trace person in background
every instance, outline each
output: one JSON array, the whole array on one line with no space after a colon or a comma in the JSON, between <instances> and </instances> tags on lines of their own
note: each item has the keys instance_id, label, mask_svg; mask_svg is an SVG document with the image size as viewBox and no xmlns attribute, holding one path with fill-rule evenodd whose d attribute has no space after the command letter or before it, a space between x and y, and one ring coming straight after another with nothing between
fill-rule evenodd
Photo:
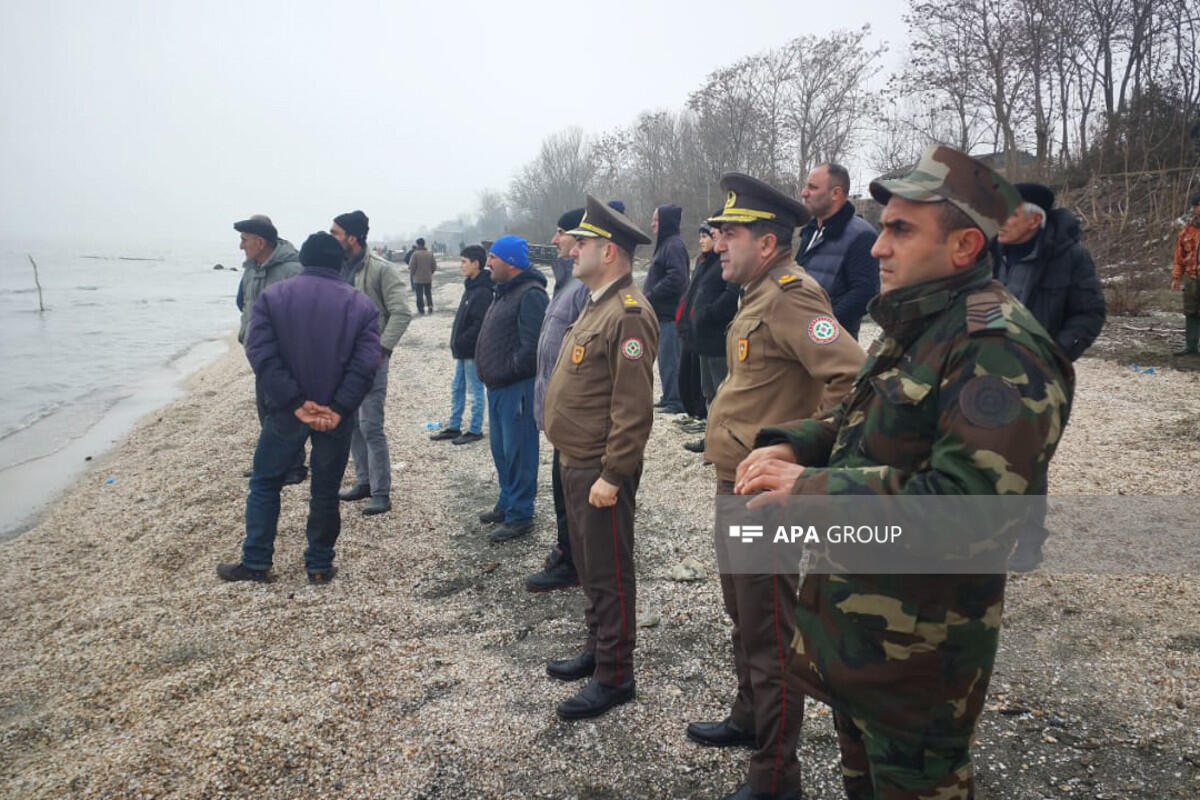
<instances>
[{"instance_id":1,"label":"person in background","mask_svg":"<svg viewBox=\"0 0 1200 800\"><path fill-rule=\"evenodd\" d=\"M232 227L241 234L239 247L246 255L236 301L241 314L238 341L243 344L254 304L266 287L299 274L302 269L294 246L279 237L275 227L266 215L253 215L247 219L235 222ZM289 466L284 478L284 485L299 484L307 478L308 470L305 464L305 453L302 447L294 463ZM266 414L264 401L256 386L256 409L261 426ZM247 471L243 477L251 477L251 471Z\"/></svg>"},{"instance_id":2,"label":"person in background","mask_svg":"<svg viewBox=\"0 0 1200 800\"><path fill-rule=\"evenodd\" d=\"M652 261L643 284L642 292L653 308L659 324L658 366L662 396L655 406L669 413L681 413L685 411L679 395L678 378L680 358L680 346L675 328L675 312L687 286L689 258L686 246L680 236L681 206L666 204L655 209L651 219L651 231L657 235Z\"/></svg>"},{"instance_id":3,"label":"person in background","mask_svg":"<svg viewBox=\"0 0 1200 800\"><path fill-rule=\"evenodd\" d=\"M371 388L357 411L351 442L356 478L355 485L339 494L342 500L349 502L370 498L361 513L367 516L381 514L390 510L391 467L384 423L390 356L412 319L401 278L391 263L369 251L366 244L369 227L368 217L359 209L336 217L330 231L343 247L342 277L371 300L379 313L381 360Z\"/></svg>"},{"instance_id":4,"label":"person in background","mask_svg":"<svg viewBox=\"0 0 1200 800\"><path fill-rule=\"evenodd\" d=\"M426 249L424 238L417 238L413 252L408 262L411 280L416 296L417 310L419 314L433 314L432 289L431 291L432 276L437 267L436 258L433 253Z\"/></svg>"},{"instance_id":5,"label":"person in background","mask_svg":"<svg viewBox=\"0 0 1200 800\"><path fill-rule=\"evenodd\" d=\"M254 303L245 339L246 352L267 410L256 448L245 511L245 531L241 561L217 565L220 580L268 582L273 557L284 475L309 438L312 442L310 499L306 533L305 568L310 584L326 584L337 574L333 561L341 525L337 493L348 459L354 412L371 387L380 361L378 312L368 298L345 283L340 274L343 256L342 244L326 233L315 233L306 240L298 256L305 269L299 276L267 287Z\"/></svg>"},{"instance_id":6,"label":"person in background","mask_svg":"<svg viewBox=\"0 0 1200 800\"><path fill-rule=\"evenodd\" d=\"M850 184L849 174L844 166L828 162L811 170L801 195L802 201L813 217L802 230L795 260L828 292L835 316L843 328L857 340L861 320L871 299L879 293L880 281L877 261L870 252L877 235L871 224L856 214L854 206L848 199Z\"/></svg>"},{"instance_id":7,"label":"person in background","mask_svg":"<svg viewBox=\"0 0 1200 800\"><path fill-rule=\"evenodd\" d=\"M532 532L537 482L539 438L534 418L534 385L537 372L537 347L539 334L549 300L544 288L547 282L543 274L530 264L526 240L507 234L494 241L487 256L487 265L496 284L495 297L484 318L476 347L475 361L479 376L487 388L491 451L498 477L499 495L493 509L479 515L482 523L501 523L489 534L489 542L502 543Z\"/></svg>"},{"instance_id":8,"label":"person in background","mask_svg":"<svg viewBox=\"0 0 1200 800\"><path fill-rule=\"evenodd\" d=\"M485 314L492 301L494 288L490 270L485 267L486 253L478 244L463 247L460 256L460 266L464 279L464 291L453 322L450 341L451 353L455 361L455 370L452 382L451 414L446 426L429 438L434 441L451 440L453 445L461 445L481 440L484 417L484 386L478 375L474 360L477 341ZM461 429L467 388L471 392L471 416L469 429L464 433Z\"/></svg>"},{"instance_id":9,"label":"person in background","mask_svg":"<svg viewBox=\"0 0 1200 800\"><path fill-rule=\"evenodd\" d=\"M1200 354L1200 191L1190 197L1191 219L1184 226L1177 239L1172 270L1171 291L1183 291L1183 312L1185 316L1185 347L1173 355L1184 356Z\"/></svg>"}]
</instances>

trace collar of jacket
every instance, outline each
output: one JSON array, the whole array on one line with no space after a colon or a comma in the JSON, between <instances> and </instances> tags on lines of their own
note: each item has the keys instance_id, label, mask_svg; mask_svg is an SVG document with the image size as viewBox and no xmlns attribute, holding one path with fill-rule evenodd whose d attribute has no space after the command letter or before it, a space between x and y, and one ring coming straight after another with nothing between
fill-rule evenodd
<instances>
[{"instance_id":1,"label":"collar of jacket","mask_svg":"<svg viewBox=\"0 0 1200 800\"><path fill-rule=\"evenodd\" d=\"M851 201L846 201L843 206L821 225L822 233L822 241L840 239L851 219L855 216L856 210ZM818 221L813 217L801 231L801 239L806 242L811 240L818 227Z\"/></svg>"},{"instance_id":2,"label":"collar of jacket","mask_svg":"<svg viewBox=\"0 0 1200 800\"><path fill-rule=\"evenodd\" d=\"M304 266L301 274L334 280L339 282L343 282L340 272L331 268L316 266Z\"/></svg>"},{"instance_id":3,"label":"collar of jacket","mask_svg":"<svg viewBox=\"0 0 1200 800\"><path fill-rule=\"evenodd\" d=\"M602 302L614 293L633 284L632 273L627 273L617 279L605 289L601 296L595 300L589 300L590 304L597 305Z\"/></svg>"},{"instance_id":4,"label":"collar of jacket","mask_svg":"<svg viewBox=\"0 0 1200 800\"><path fill-rule=\"evenodd\" d=\"M868 313L881 327L885 335L903 342L923 329L927 318L938 314L951 306L962 294L982 288L992 280L992 272L990 264L984 261L948 277L911 286L903 287L875 297L868 306Z\"/></svg>"},{"instance_id":5,"label":"collar of jacket","mask_svg":"<svg viewBox=\"0 0 1200 800\"><path fill-rule=\"evenodd\" d=\"M474 278L464 278L464 284L465 288L469 289L484 285L491 283L491 270L485 267L481 269L479 273Z\"/></svg>"},{"instance_id":6,"label":"collar of jacket","mask_svg":"<svg viewBox=\"0 0 1200 800\"><path fill-rule=\"evenodd\" d=\"M760 275L754 278L743 287L743 304L750 301L759 291L761 287L767 285L768 281L766 280L769 274L775 267L785 263L792 264L792 257L790 252L786 249L769 262Z\"/></svg>"},{"instance_id":7,"label":"collar of jacket","mask_svg":"<svg viewBox=\"0 0 1200 800\"><path fill-rule=\"evenodd\" d=\"M495 282L495 292L497 297L501 296L511 291L526 282L532 281L539 283L543 288L546 284L545 278L541 272L531 265L516 276L509 280L503 283Z\"/></svg>"}]
</instances>

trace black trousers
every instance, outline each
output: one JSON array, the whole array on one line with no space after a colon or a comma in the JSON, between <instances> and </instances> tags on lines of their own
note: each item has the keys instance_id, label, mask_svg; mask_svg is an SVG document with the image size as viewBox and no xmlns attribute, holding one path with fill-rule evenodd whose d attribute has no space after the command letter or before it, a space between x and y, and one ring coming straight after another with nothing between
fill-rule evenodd
<instances>
[{"instance_id":1,"label":"black trousers","mask_svg":"<svg viewBox=\"0 0 1200 800\"><path fill-rule=\"evenodd\" d=\"M561 552L566 563L574 567L572 556L566 502L563 486L559 451L554 448L552 460L552 493L556 518L557 536L557 546Z\"/></svg>"},{"instance_id":2,"label":"black trousers","mask_svg":"<svg viewBox=\"0 0 1200 800\"><path fill-rule=\"evenodd\" d=\"M431 289L432 283L419 283L414 283L418 313L423 313L427 305L432 314L433 306Z\"/></svg>"}]
</instances>

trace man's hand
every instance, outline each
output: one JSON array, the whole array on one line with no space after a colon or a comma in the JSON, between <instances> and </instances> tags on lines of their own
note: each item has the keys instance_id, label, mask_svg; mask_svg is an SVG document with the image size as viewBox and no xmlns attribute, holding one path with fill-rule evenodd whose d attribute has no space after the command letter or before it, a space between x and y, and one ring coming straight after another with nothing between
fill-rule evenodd
<instances>
[{"instance_id":1,"label":"man's hand","mask_svg":"<svg viewBox=\"0 0 1200 800\"><path fill-rule=\"evenodd\" d=\"M734 493L744 495L778 491L789 492L804 469L803 466L776 458L757 461L743 473L740 464L738 471L740 477L734 487Z\"/></svg>"},{"instance_id":2,"label":"man's hand","mask_svg":"<svg viewBox=\"0 0 1200 800\"><path fill-rule=\"evenodd\" d=\"M610 507L616 504L619 487L610 483L601 477L596 479L589 491L589 504L598 508Z\"/></svg>"},{"instance_id":3,"label":"man's hand","mask_svg":"<svg viewBox=\"0 0 1200 800\"><path fill-rule=\"evenodd\" d=\"M317 431L323 432L332 430L340 424L342 417L329 407L308 400L294 412L297 418Z\"/></svg>"},{"instance_id":4,"label":"man's hand","mask_svg":"<svg viewBox=\"0 0 1200 800\"><path fill-rule=\"evenodd\" d=\"M745 476L751 472L760 462L773 459L792 463L796 462L795 454L790 445L785 443L754 449L737 467L735 475L735 485L741 483Z\"/></svg>"},{"instance_id":5,"label":"man's hand","mask_svg":"<svg viewBox=\"0 0 1200 800\"><path fill-rule=\"evenodd\" d=\"M1170 287L1171 291L1179 291L1181 288L1181 283L1179 279L1173 278L1171 282L1171 286Z\"/></svg>"}]
</instances>

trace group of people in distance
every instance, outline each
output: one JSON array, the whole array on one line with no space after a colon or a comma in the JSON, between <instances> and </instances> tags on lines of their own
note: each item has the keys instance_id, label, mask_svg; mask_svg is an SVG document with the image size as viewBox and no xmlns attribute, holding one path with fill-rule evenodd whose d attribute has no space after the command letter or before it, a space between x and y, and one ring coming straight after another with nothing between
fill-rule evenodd
<instances>
[{"instance_id":1,"label":"group of people in distance","mask_svg":"<svg viewBox=\"0 0 1200 800\"><path fill-rule=\"evenodd\" d=\"M581 649L545 665L550 678L586 682L555 709L563 721L594 718L635 698L636 617L635 513L645 448L656 413L690 409L715 472L714 495L1046 495L1048 468L1069 417L1074 389L1073 361L1093 342L1105 319L1103 295L1074 219L1041 184L1012 184L986 165L948 146L930 146L907 176L871 182L869 192L882 208L880 232L854 213L846 170L833 163L814 168L798 200L751 176L730 172L720 180L726 203L700 226L701 252L689 277L678 206L661 204L650 219L656 245L645 283L633 282L634 252L653 240L614 203L592 198L557 219L552 290L516 235L461 249L464 290L451 327L451 416L430 438L462 446L483 439L485 390L491 452L498 475L498 500L478 516L497 545L533 530L540 430L554 448L551 475L558 537L541 570L525 580L534 593L581 586L586 599ZM806 695L832 708L850 798L970 798L975 793L970 747L996 657L1007 574L720 574L722 598L733 625L729 712L721 720L692 722L679 732L701 746L749 748L746 780L728 798L800 798L801 776L797 752ZM261 430L251 470L242 558L216 569L223 580L269 581L281 486L297 479L310 440L311 495L305 564L310 583L329 582L340 524L338 489L352 452L357 472L341 501L369 499L364 514L390 509L386 442L382 430L388 360L410 318L395 268L366 249L367 217L353 212L336 217L330 233L314 233L297 253L263 216L237 222L248 264L243 278L241 339L254 372ZM1174 281L1191 303L1200 293L1200 195L1177 249ZM1022 524L1012 566L1028 569L1040 562L1044 526L1036 513ZM882 331L866 353L857 341L861 318L869 313ZM1200 336L1200 306L1187 310L1189 353ZM729 538L713 538L720 564ZM655 360L663 392L655 402Z\"/></svg>"}]
</instances>

